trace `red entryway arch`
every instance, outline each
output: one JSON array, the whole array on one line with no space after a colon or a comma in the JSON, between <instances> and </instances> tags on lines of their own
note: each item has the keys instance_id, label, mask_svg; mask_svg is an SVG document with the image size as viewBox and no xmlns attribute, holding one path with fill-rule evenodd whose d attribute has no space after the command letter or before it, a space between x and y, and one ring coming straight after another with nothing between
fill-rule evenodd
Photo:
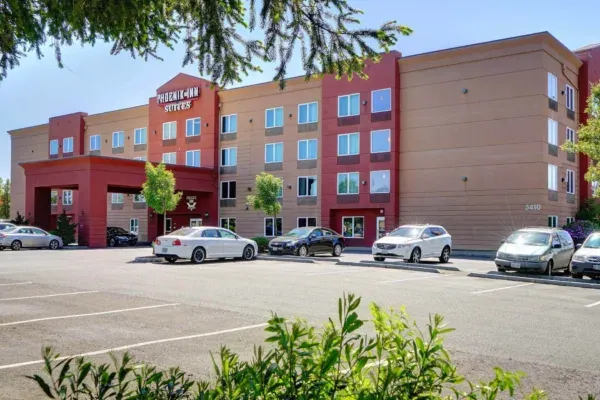
<instances>
[{"instance_id":1,"label":"red entryway arch","mask_svg":"<svg viewBox=\"0 0 600 400\"><path fill-rule=\"evenodd\" d=\"M107 197L108 192L131 194L138 194L145 179L145 162L128 159L86 155L67 158L24 163L19 165L25 170L25 213L35 225L47 230L51 229L51 205L50 192L53 188L78 190L79 194L78 200L73 211L74 219L78 224L78 244L94 248L106 247ZM173 172L176 179L176 190L199 197L196 212L200 213L209 224L217 225L218 209L218 188L216 171L211 168L200 168L169 164L168 168ZM158 218L149 210L148 235L151 241L159 234Z\"/></svg>"}]
</instances>

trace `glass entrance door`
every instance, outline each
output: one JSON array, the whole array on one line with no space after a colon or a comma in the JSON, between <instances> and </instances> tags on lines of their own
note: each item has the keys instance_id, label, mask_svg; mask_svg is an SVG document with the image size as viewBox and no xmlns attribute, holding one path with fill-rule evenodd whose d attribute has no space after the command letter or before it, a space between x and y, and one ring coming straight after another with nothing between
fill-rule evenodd
<instances>
[{"instance_id":1,"label":"glass entrance door","mask_svg":"<svg viewBox=\"0 0 600 400\"><path fill-rule=\"evenodd\" d=\"M380 216L376 218L377 228L377 239L381 238L381 237L385 236L385 218L384 216Z\"/></svg>"},{"instance_id":2,"label":"glass entrance door","mask_svg":"<svg viewBox=\"0 0 600 400\"><path fill-rule=\"evenodd\" d=\"M193 218L191 219L190 220L190 227L198 227L202 226L202 219L198 218Z\"/></svg>"}]
</instances>

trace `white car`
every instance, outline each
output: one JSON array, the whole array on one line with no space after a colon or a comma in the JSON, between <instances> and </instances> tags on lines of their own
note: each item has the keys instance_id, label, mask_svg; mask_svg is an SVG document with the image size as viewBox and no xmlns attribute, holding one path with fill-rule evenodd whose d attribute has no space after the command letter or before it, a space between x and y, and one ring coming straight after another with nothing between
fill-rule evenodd
<instances>
[{"instance_id":1,"label":"white car","mask_svg":"<svg viewBox=\"0 0 600 400\"><path fill-rule=\"evenodd\" d=\"M49 233L37 227L24 226L11 228L0 231L0 249L9 248L16 251L22 248L48 248L52 250L55 250L63 247L63 242L60 237Z\"/></svg>"},{"instance_id":2,"label":"white car","mask_svg":"<svg viewBox=\"0 0 600 400\"><path fill-rule=\"evenodd\" d=\"M419 263L424 258L438 258L440 262L445 263L449 261L452 247L451 235L441 226L437 225L405 225L399 227L385 236L377 240L372 247L372 254L375 261L385 261L386 258L399 258L409 262Z\"/></svg>"},{"instance_id":3,"label":"white car","mask_svg":"<svg viewBox=\"0 0 600 400\"><path fill-rule=\"evenodd\" d=\"M195 263L201 263L210 258L240 258L246 260L250 260L254 259L258 251L258 247L255 241L243 238L232 232L224 228L203 226L204 227L188 227L177 230L167 235L158 237L154 242L153 251L156 256L164 258L168 263L173 263L180 259L188 259Z\"/></svg>"}]
</instances>

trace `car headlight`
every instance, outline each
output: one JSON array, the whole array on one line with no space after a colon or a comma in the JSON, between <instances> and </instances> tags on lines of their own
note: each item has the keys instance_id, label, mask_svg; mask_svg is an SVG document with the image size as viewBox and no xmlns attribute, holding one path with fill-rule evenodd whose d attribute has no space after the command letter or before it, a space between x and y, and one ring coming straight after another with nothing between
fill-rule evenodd
<instances>
[{"instance_id":1,"label":"car headlight","mask_svg":"<svg viewBox=\"0 0 600 400\"><path fill-rule=\"evenodd\" d=\"M586 261L586 257L583 255L574 255L573 258L573 260L578 261Z\"/></svg>"},{"instance_id":2,"label":"car headlight","mask_svg":"<svg viewBox=\"0 0 600 400\"><path fill-rule=\"evenodd\" d=\"M540 256L533 256L530 258L534 261L548 261L552 256L552 254L551 253L547 253Z\"/></svg>"},{"instance_id":3,"label":"car headlight","mask_svg":"<svg viewBox=\"0 0 600 400\"><path fill-rule=\"evenodd\" d=\"M377 242L373 243L372 248L376 248L377 247L377 243L375 243Z\"/></svg>"},{"instance_id":4,"label":"car headlight","mask_svg":"<svg viewBox=\"0 0 600 400\"><path fill-rule=\"evenodd\" d=\"M411 244L401 244L397 245L397 248L408 248L412 246Z\"/></svg>"},{"instance_id":5,"label":"car headlight","mask_svg":"<svg viewBox=\"0 0 600 400\"><path fill-rule=\"evenodd\" d=\"M506 253L498 252L497 253L496 257L501 259L505 259L506 257Z\"/></svg>"}]
</instances>

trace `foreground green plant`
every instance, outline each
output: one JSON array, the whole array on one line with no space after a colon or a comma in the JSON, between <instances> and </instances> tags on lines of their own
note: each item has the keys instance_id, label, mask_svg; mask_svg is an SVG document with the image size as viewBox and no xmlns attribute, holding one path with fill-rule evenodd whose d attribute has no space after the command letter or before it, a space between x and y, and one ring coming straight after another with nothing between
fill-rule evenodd
<instances>
[{"instance_id":1,"label":"foreground green plant","mask_svg":"<svg viewBox=\"0 0 600 400\"><path fill-rule=\"evenodd\" d=\"M544 392L538 390L525 395L520 389L521 374L494 369L494 378L488 382L472 383L458 374L443 343L444 336L453 330L443 325L443 318L438 315L432 316L426 330L422 332L403 310L386 312L375 304L370 305L374 335L358 332L366 321L360 319L356 311L360 304L360 299L350 294L339 300L337 321L330 319L320 332L303 320L290 321L276 315L270 319L266 328L268 348L255 347L253 360L245 361L226 347L222 347L213 360L215 377L210 381L194 381L178 368L162 371L153 366L133 362L130 355L124 354L120 360L111 354L112 364L97 364L83 358L62 358L50 348L44 349L44 374L28 377L37 383L47 397L57 399L147 399L160 400L195 399L200 400L223 399L300 399L304 400L323 399L393 399L397 400L420 399L495 399L502 394L529 400L546 399Z\"/></svg>"}]
</instances>

